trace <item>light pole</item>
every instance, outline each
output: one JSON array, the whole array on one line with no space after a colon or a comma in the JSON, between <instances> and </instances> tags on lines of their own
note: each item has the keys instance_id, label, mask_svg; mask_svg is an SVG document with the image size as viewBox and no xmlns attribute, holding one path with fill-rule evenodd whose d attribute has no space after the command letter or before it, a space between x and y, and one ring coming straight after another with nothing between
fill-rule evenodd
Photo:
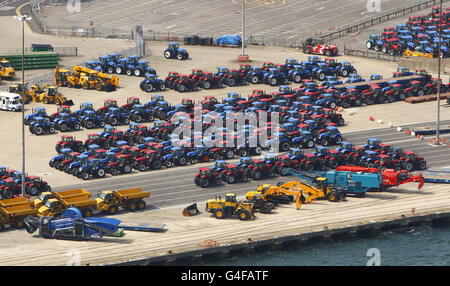
<instances>
[{"instance_id":1,"label":"light pole","mask_svg":"<svg viewBox=\"0 0 450 286\"><path fill-rule=\"evenodd\" d=\"M32 19L31 16L23 15L19 16L14 16L14 19L19 21L22 22L22 86L21 90L22 104L22 177L21 181L22 193L22 197L24 197L25 193L25 127L24 120L25 116L24 112L25 98L25 93L24 70L24 49L25 51L24 42L24 29L25 21L29 21Z\"/></svg>"},{"instance_id":2,"label":"light pole","mask_svg":"<svg viewBox=\"0 0 450 286\"><path fill-rule=\"evenodd\" d=\"M245 4L246 0L242 0L243 3L242 8L243 6L242 17L242 56L245 56L245 7L246 9Z\"/></svg>"},{"instance_id":3,"label":"light pole","mask_svg":"<svg viewBox=\"0 0 450 286\"><path fill-rule=\"evenodd\" d=\"M440 94L441 74L441 52L442 32L442 0L440 0L440 7L439 18L440 16L439 25L439 33L438 54L438 73L437 94L437 112L436 131L436 140L435 144L440 146Z\"/></svg>"}]
</instances>

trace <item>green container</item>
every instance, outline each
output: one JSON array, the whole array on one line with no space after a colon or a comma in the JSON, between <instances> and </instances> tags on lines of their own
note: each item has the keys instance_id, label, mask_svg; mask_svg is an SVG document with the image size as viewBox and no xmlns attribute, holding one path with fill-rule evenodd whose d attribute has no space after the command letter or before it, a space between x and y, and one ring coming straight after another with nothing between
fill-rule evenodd
<instances>
[{"instance_id":1,"label":"green container","mask_svg":"<svg viewBox=\"0 0 450 286\"><path fill-rule=\"evenodd\" d=\"M24 55L24 66L25 70L34 69L55 68L59 63L59 59L57 53L53 52L31 52ZM9 55L0 55L0 57L3 57L10 62L12 67L16 70L22 70L22 54L11 54Z\"/></svg>"}]
</instances>

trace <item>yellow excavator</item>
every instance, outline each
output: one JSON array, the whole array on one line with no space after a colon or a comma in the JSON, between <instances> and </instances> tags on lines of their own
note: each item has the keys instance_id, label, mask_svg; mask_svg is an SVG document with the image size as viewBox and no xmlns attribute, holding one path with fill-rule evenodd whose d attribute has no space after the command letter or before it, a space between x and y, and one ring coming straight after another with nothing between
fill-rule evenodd
<instances>
[{"instance_id":1,"label":"yellow excavator","mask_svg":"<svg viewBox=\"0 0 450 286\"><path fill-rule=\"evenodd\" d=\"M301 188L294 182L289 182L279 186L273 186L269 184L259 185L257 191L250 191L246 193L246 199L254 204L256 210L260 210L261 212L266 213L270 212L269 208L271 208L270 204L278 205L279 203L283 204L287 204L295 199L296 203L296 209L300 209L303 202L305 202L305 197L302 192Z\"/></svg>"},{"instance_id":2,"label":"yellow excavator","mask_svg":"<svg viewBox=\"0 0 450 286\"><path fill-rule=\"evenodd\" d=\"M433 54L429 53L425 53L421 52L413 51L407 49L406 51L405 49L404 56L405 58L409 58L409 56L419 56L427 58L433 58Z\"/></svg>"}]
</instances>

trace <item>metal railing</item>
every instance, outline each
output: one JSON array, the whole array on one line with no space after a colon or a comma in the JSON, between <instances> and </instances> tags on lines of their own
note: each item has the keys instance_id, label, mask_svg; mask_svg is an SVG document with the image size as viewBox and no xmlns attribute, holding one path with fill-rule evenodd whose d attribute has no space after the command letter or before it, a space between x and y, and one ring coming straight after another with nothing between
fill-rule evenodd
<instances>
[{"instance_id":1,"label":"metal railing","mask_svg":"<svg viewBox=\"0 0 450 286\"><path fill-rule=\"evenodd\" d=\"M318 36L325 40L330 40L338 38L353 33L357 32L361 30L372 26L410 14L414 12L419 11L425 8L431 7L439 3L441 0L430 0L415 4L411 6L401 8L388 11L378 16L369 19L363 20L356 24L350 24L345 26L334 28L336 31L323 35ZM442 2L446 2L450 0L445 0Z\"/></svg>"},{"instance_id":2,"label":"metal railing","mask_svg":"<svg viewBox=\"0 0 450 286\"><path fill-rule=\"evenodd\" d=\"M389 61L398 62L401 57L397 56L393 56L381 53L370 51L363 51L352 47L348 47L344 46L344 55L360 57L369 58L385 61Z\"/></svg>"}]
</instances>

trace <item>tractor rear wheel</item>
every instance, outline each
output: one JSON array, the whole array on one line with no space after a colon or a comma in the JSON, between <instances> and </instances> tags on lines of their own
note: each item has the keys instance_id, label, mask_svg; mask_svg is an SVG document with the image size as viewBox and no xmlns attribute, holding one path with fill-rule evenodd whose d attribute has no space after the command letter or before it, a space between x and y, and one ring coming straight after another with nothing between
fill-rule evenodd
<instances>
[{"instance_id":1,"label":"tractor rear wheel","mask_svg":"<svg viewBox=\"0 0 450 286\"><path fill-rule=\"evenodd\" d=\"M405 169L409 172L413 171L414 167L412 163L411 162L407 162L405 165Z\"/></svg>"},{"instance_id":2,"label":"tractor rear wheel","mask_svg":"<svg viewBox=\"0 0 450 286\"><path fill-rule=\"evenodd\" d=\"M202 180L201 178L200 184L202 188L206 188L209 187L210 183L209 185L209 180L205 178L203 178Z\"/></svg>"},{"instance_id":3,"label":"tractor rear wheel","mask_svg":"<svg viewBox=\"0 0 450 286\"><path fill-rule=\"evenodd\" d=\"M225 214L224 209L220 208L216 209L214 212L214 216L218 219L223 219L225 218Z\"/></svg>"},{"instance_id":4,"label":"tractor rear wheel","mask_svg":"<svg viewBox=\"0 0 450 286\"><path fill-rule=\"evenodd\" d=\"M211 87L211 82L208 80L203 83L203 88L206 89L210 89Z\"/></svg>"},{"instance_id":5,"label":"tractor rear wheel","mask_svg":"<svg viewBox=\"0 0 450 286\"><path fill-rule=\"evenodd\" d=\"M170 59L172 57L172 53L171 50L166 49L164 52L164 55L166 59Z\"/></svg>"},{"instance_id":6,"label":"tractor rear wheel","mask_svg":"<svg viewBox=\"0 0 450 286\"><path fill-rule=\"evenodd\" d=\"M234 184L236 181L236 177L233 175L229 175L228 177L227 175L226 182L229 184Z\"/></svg>"},{"instance_id":7,"label":"tractor rear wheel","mask_svg":"<svg viewBox=\"0 0 450 286\"><path fill-rule=\"evenodd\" d=\"M173 166L173 161L169 160L168 159L165 163L165 167L168 168L174 167Z\"/></svg>"},{"instance_id":8,"label":"tractor rear wheel","mask_svg":"<svg viewBox=\"0 0 450 286\"><path fill-rule=\"evenodd\" d=\"M294 82L296 83L300 83L302 79L301 75L298 74L294 76Z\"/></svg>"},{"instance_id":9,"label":"tractor rear wheel","mask_svg":"<svg viewBox=\"0 0 450 286\"><path fill-rule=\"evenodd\" d=\"M146 165L142 163L141 162L138 166L138 170L141 172L145 172L146 170Z\"/></svg>"},{"instance_id":10,"label":"tractor rear wheel","mask_svg":"<svg viewBox=\"0 0 450 286\"><path fill-rule=\"evenodd\" d=\"M246 175L242 175L241 180L241 182L247 182L248 181L248 177Z\"/></svg>"},{"instance_id":11,"label":"tractor rear wheel","mask_svg":"<svg viewBox=\"0 0 450 286\"><path fill-rule=\"evenodd\" d=\"M277 79L275 78L271 78L270 81L270 85L272 86L276 86L277 84Z\"/></svg>"},{"instance_id":12,"label":"tractor rear wheel","mask_svg":"<svg viewBox=\"0 0 450 286\"><path fill-rule=\"evenodd\" d=\"M329 142L327 138L324 138L321 140L321 144L324 146L328 146L329 144Z\"/></svg>"},{"instance_id":13,"label":"tractor rear wheel","mask_svg":"<svg viewBox=\"0 0 450 286\"><path fill-rule=\"evenodd\" d=\"M250 81L251 81L252 84L257 84L259 82L259 78L255 75L256 76L252 76Z\"/></svg>"},{"instance_id":14,"label":"tractor rear wheel","mask_svg":"<svg viewBox=\"0 0 450 286\"><path fill-rule=\"evenodd\" d=\"M153 89L153 85L151 83L147 83L145 86L145 91L147 92L151 92Z\"/></svg>"},{"instance_id":15,"label":"tractor rear wheel","mask_svg":"<svg viewBox=\"0 0 450 286\"><path fill-rule=\"evenodd\" d=\"M338 124L339 126L343 126L345 124L345 120L343 118L339 118L338 120Z\"/></svg>"},{"instance_id":16,"label":"tractor rear wheel","mask_svg":"<svg viewBox=\"0 0 450 286\"><path fill-rule=\"evenodd\" d=\"M162 164L160 160L154 160L152 163L152 169L158 170L161 169Z\"/></svg>"},{"instance_id":17,"label":"tractor rear wheel","mask_svg":"<svg viewBox=\"0 0 450 286\"><path fill-rule=\"evenodd\" d=\"M229 78L228 81L228 85L231 87L236 85L236 82L234 78Z\"/></svg>"},{"instance_id":18,"label":"tractor rear wheel","mask_svg":"<svg viewBox=\"0 0 450 286\"><path fill-rule=\"evenodd\" d=\"M222 178L218 177L217 177L215 181L216 186L220 186L224 183L223 182Z\"/></svg>"},{"instance_id":19,"label":"tractor rear wheel","mask_svg":"<svg viewBox=\"0 0 450 286\"><path fill-rule=\"evenodd\" d=\"M186 90L186 86L183 82L182 84L179 84L177 90L180 92L185 92Z\"/></svg>"},{"instance_id":20,"label":"tractor rear wheel","mask_svg":"<svg viewBox=\"0 0 450 286\"><path fill-rule=\"evenodd\" d=\"M83 179L84 180L89 180L90 176L89 173L85 172L84 171L81 175L81 176Z\"/></svg>"},{"instance_id":21,"label":"tractor rear wheel","mask_svg":"<svg viewBox=\"0 0 450 286\"><path fill-rule=\"evenodd\" d=\"M252 176L252 179L255 180L260 180L262 177L262 172L258 170L259 171L255 171Z\"/></svg>"},{"instance_id":22,"label":"tractor rear wheel","mask_svg":"<svg viewBox=\"0 0 450 286\"><path fill-rule=\"evenodd\" d=\"M140 77L141 75L141 71L139 69L135 69L134 72L133 72L136 77Z\"/></svg>"},{"instance_id":23,"label":"tractor rear wheel","mask_svg":"<svg viewBox=\"0 0 450 286\"><path fill-rule=\"evenodd\" d=\"M42 135L43 133L43 128L38 126L39 127L34 128L36 129L34 130L36 135Z\"/></svg>"},{"instance_id":24,"label":"tractor rear wheel","mask_svg":"<svg viewBox=\"0 0 450 286\"><path fill-rule=\"evenodd\" d=\"M123 173L127 174L131 172L132 170L132 169L131 165L127 164L123 167Z\"/></svg>"}]
</instances>

